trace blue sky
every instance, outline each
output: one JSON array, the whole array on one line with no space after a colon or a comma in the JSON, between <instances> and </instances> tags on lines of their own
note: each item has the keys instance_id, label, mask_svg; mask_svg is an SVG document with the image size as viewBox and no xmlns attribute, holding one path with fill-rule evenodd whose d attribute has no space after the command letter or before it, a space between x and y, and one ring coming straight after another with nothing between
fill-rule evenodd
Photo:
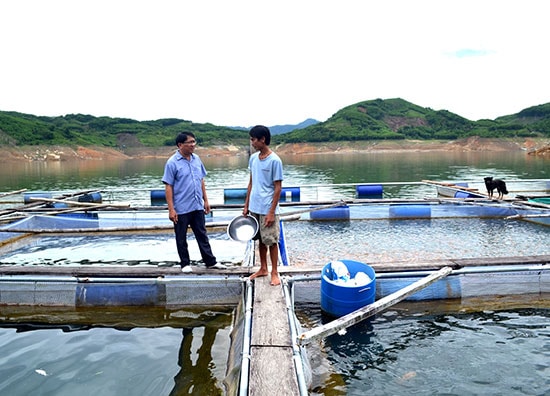
<instances>
[{"instance_id":1,"label":"blue sky","mask_svg":"<svg viewBox=\"0 0 550 396\"><path fill-rule=\"evenodd\" d=\"M550 2L543 0L459 0L349 0L341 1L311 0L248 1L170 0L8 0L0 2L2 53L0 64L0 110L53 116L77 113L148 120L171 117L220 125L293 124L312 117L323 122L341 108L363 100L400 97L416 104L438 110L445 109L473 120L515 113L529 106L550 102L550 58L548 49Z\"/></svg>"}]
</instances>

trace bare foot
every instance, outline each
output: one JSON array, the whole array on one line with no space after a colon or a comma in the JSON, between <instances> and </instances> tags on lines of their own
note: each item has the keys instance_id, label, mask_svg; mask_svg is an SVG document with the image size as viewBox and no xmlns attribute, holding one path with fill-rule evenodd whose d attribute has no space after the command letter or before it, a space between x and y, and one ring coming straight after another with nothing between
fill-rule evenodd
<instances>
[{"instance_id":1,"label":"bare foot","mask_svg":"<svg viewBox=\"0 0 550 396\"><path fill-rule=\"evenodd\" d=\"M281 282L280 281L279 276L277 272L272 272L271 279L271 285L274 286L280 285Z\"/></svg>"},{"instance_id":2,"label":"bare foot","mask_svg":"<svg viewBox=\"0 0 550 396\"><path fill-rule=\"evenodd\" d=\"M268 271L260 268L260 270L259 270L253 274L249 277L249 280L252 280L258 277L261 277L266 276L270 273Z\"/></svg>"}]
</instances>

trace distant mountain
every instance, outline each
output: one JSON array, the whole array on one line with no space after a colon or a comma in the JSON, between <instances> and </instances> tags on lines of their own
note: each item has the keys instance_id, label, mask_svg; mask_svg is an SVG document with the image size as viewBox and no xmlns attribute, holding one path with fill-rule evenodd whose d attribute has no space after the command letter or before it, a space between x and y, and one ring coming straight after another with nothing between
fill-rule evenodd
<instances>
[{"instance_id":1,"label":"distant mountain","mask_svg":"<svg viewBox=\"0 0 550 396\"><path fill-rule=\"evenodd\" d=\"M309 118L304 121L298 124L294 125L280 125L270 126L269 128L272 135L278 135L287 133L296 130L302 129L312 125L318 124L320 122L314 119Z\"/></svg>"},{"instance_id":2,"label":"distant mountain","mask_svg":"<svg viewBox=\"0 0 550 396\"><path fill-rule=\"evenodd\" d=\"M298 124L292 125L288 124L282 125L268 126L272 135L278 135L287 133L298 129L302 129L312 125L318 124L320 122L314 119L309 118L304 121ZM250 130L251 127L228 127L236 130L246 131Z\"/></svg>"}]
</instances>

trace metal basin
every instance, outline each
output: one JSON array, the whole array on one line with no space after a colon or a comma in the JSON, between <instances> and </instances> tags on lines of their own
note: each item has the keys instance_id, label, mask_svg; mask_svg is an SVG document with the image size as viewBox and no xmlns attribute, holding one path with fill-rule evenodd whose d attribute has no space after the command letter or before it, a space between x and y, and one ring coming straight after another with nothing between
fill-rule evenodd
<instances>
[{"instance_id":1,"label":"metal basin","mask_svg":"<svg viewBox=\"0 0 550 396\"><path fill-rule=\"evenodd\" d=\"M244 242L248 241L254 238L257 233L259 229L259 224L255 217L249 216L244 216L240 215L231 220L227 228L227 234L229 238L235 241L239 241Z\"/></svg>"}]
</instances>

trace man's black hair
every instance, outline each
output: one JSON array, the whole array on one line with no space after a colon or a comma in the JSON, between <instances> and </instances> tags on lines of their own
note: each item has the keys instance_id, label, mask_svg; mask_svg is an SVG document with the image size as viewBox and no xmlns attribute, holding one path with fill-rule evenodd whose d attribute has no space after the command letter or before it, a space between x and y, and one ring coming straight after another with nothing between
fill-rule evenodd
<instances>
[{"instance_id":1,"label":"man's black hair","mask_svg":"<svg viewBox=\"0 0 550 396\"><path fill-rule=\"evenodd\" d=\"M268 145L270 144L271 136L270 130L265 126L261 125L257 125L252 128L249 132L250 137L254 137L255 138L260 139L265 136L265 144Z\"/></svg>"},{"instance_id":2,"label":"man's black hair","mask_svg":"<svg viewBox=\"0 0 550 396\"><path fill-rule=\"evenodd\" d=\"M178 145L180 143L184 143L187 141L188 137L192 137L192 138L196 139L194 134L191 132L182 132L178 134L176 138L176 145Z\"/></svg>"}]
</instances>

